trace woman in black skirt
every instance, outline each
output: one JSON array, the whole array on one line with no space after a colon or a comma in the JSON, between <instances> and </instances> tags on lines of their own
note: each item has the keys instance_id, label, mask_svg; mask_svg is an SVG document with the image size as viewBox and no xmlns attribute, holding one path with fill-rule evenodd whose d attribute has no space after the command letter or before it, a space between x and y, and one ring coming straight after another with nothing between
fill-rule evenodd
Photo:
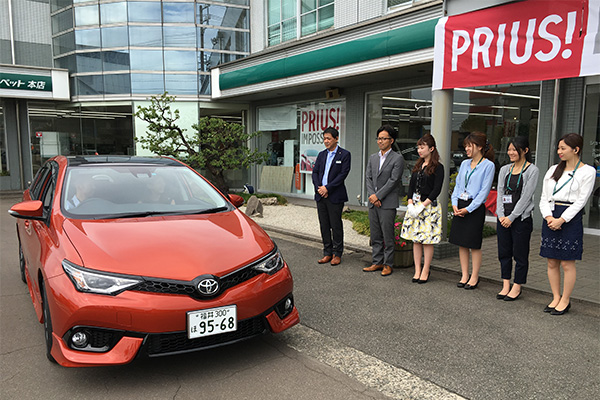
<instances>
[{"instance_id":1,"label":"woman in black skirt","mask_svg":"<svg viewBox=\"0 0 600 400\"><path fill-rule=\"evenodd\" d=\"M493 148L489 143L485 134L480 132L473 132L466 137L463 143L468 158L462 162L456 179L456 183L451 198L454 215L449 238L449 242L458 245L462 276L457 286L468 290L475 289L479 282L479 272L482 260L482 253L481 249L483 232L483 227L485 220L485 203L493 182L495 169ZM471 254L472 268L472 273L469 277L469 253Z\"/></svg>"},{"instance_id":2,"label":"woman in black skirt","mask_svg":"<svg viewBox=\"0 0 600 400\"><path fill-rule=\"evenodd\" d=\"M542 237L540 255L548 260L548 276L554 300L543 310L554 315L562 315L570 310L570 297L574 287L576 278L575 260L581 260L583 249L583 231L582 216L584 207L593 190L596 172L594 168L581 162L580 157L583 144L583 139L579 134L571 133L562 137L559 142L557 152L561 162L549 168L544 178L540 203L540 210L545 221L542 226ZM561 282L561 266L564 272L564 282L562 296L560 292Z\"/></svg>"}]
</instances>

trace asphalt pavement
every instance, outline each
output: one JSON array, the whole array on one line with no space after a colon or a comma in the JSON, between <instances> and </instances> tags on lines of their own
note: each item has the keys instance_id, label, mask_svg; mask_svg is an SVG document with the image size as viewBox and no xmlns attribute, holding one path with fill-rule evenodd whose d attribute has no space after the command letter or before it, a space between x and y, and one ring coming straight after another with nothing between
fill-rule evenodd
<instances>
[{"instance_id":1,"label":"asphalt pavement","mask_svg":"<svg viewBox=\"0 0 600 400\"><path fill-rule=\"evenodd\" d=\"M294 296L301 318L301 324L281 334L265 336L228 347L106 368L68 369L49 363L44 356L43 329L36 319L26 288L19 280L14 220L5 213L12 200L0 197L0 395L1 399L66 398L190 399L195 398L233 399L449 399L454 398L487 399L600 399L600 315L598 304L579 301L565 316L551 316L541 311L548 301L547 293L527 291L515 303L495 300L497 283L483 281L474 292L456 288L456 272L435 270L426 285L411 284L412 269L396 269L391 276L362 272L362 267L369 264L369 256L361 251L347 251L340 266L319 265L315 262L321 255L321 245L316 241L269 232L280 248L292 271L295 283Z\"/></svg>"}]
</instances>

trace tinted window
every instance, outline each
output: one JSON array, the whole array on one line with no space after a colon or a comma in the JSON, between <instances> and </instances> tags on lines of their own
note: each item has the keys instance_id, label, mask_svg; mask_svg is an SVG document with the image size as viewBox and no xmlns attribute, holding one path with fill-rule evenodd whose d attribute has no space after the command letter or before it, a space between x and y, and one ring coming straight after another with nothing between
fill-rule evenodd
<instances>
[{"instance_id":1,"label":"tinted window","mask_svg":"<svg viewBox=\"0 0 600 400\"><path fill-rule=\"evenodd\" d=\"M165 71L196 71L196 51L164 51L165 63Z\"/></svg>"},{"instance_id":2,"label":"tinted window","mask_svg":"<svg viewBox=\"0 0 600 400\"><path fill-rule=\"evenodd\" d=\"M131 74L131 92L135 94L161 94L165 91L164 84L164 78L162 74Z\"/></svg>"},{"instance_id":3,"label":"tinted window","mask_svg":"<svg viewBox=\"0 0 600 400\"><path fill-rule=\"evenodd\" d=\"M117 47L124 47L128 45L128 32L127 27L123 26L124 27L117 27L103 28L101 29L102 39L102 44L104 48Z\"/></svg>"},{"instance_id":4,"label":"tinted window","mask_svg":"<svg viewBox=\"0 0 600 400\"><path fill-rule=\"evenodd\" d=\"M168 3L164 2L163 5L163 14L164 22L181 22L194 23L194 3Z\"/></svg>"},{"instance_id":5,"label":"tinted window","mask_svg":"<svg viewBox=\"0 0 600 400\"><path fill-rule=\"evenodd\" d=\"M99 14L97 4L92 6L84 6L75 8L75 25L78 26L91 25L95 25L99 24Z\"/></svg>"},{"instance_id":6,"label":"tinted window","mask_svg":"<svg viewBox=\"0 0 600 400\"><path fill-rule=\"evenodd\" d=\"M196 95L198 91L197 87L198 83L198 79L196 74L192 75L166 75L165 80L165 90L171 93Z\"/></svg>"},{"instance_id":7,"label":"tinted window","mask_svg":"<svg viewBox=\"0 0 600 400\"><path fill-rule=\"evenodd\" d=\"M129 2L128 7L128 14L130 22L161 22L161 2Z\"/></svg>"},{"instance_id":8,"label":"tinted window","mask_svg":"<svg viewBox=\"0 0 600 400\"><path fill-rule=\"evenodd\" d=\"M100 48L100 29L86 29L84 30L79 30L75 31L75 43L78 50L81 49L86 50L84 49Z\"/></svg>"},{"instance_id":9,"label":"tinted window","mask_svg":"<svg viewBox=\"0 0 600 400\"><path fill-rule=\"evenodd\" d=\"M118 3L100 4L101 16L101 23L104 24L118 23L123 22L127 22L127 3L122 2Z\"/></svg>"},{"instance_id":10,"label":"tinted window","mask_svg":"<svg viewBox=\"0 0 600 400\"><path fill-rule=\"evenodd\" d=\"M129 27L130 46L153 47L162 47L162 28L159 26L146 27L133 26Z\"/></svg>"},{"instance_id":11,"label":"tinted window","mask_svg":"<svg viewBox=\"0 0 600 400\"><path fill-rule=\"evenodd\" d=\"M196 47L196 29L193 27L180 27L166 26L163 28L164 40L164 47Z\"/></svg>"},{"instance_id":12,"label":"tinted window","mask_svg":"<svg viewBox=\"0 0 600 400\"><path fill-rule=\"evenodd\" d=\"M163 71L163 52L160 50L131 50L130 54L131 62L131 70L150 70Z\"/></svg>"},{"instance_id":13,"label":"tinted window","mask_svg":"<svg viewBox=\"0 0 600 400\"><path fill-rule=\"evenodd\" d=\"M104 51L103 54L103 67L104 71L129 70L130 65L129 58L129 53L126 51Z\"/></svg>"}]
</instances>

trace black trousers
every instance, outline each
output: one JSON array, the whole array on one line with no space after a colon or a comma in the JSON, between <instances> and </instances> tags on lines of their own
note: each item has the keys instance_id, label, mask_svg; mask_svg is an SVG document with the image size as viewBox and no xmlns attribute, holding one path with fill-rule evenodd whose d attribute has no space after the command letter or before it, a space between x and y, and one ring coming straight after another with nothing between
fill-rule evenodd
<instances>
[{"instance_id":1,"label":"black trousers","mask_svg":"<svg viewBox=\"0 0 600 400\"><path fill-rule=\"evenodd\" d=\"M515 262L514 284L525 284L526 282L529 265L530 240L533 227L533 221L531 217L522 220L519 216L508 228L504 228L498 220L497 225L497 234L498 256L501 266L501 275L502 279L511 280L513 258Z\"/></svg>"},{"instance_id":2,"label":"black trousers","mask_svg":"<svg viewBox=\"0 0 600 400\"><path fill-rule=\"evenodd\" d=\"M341 257L343 252L343 237L344 235L342 219L342 212L344 203L333 203L327 198L321 198L317 203L318 219L319 219L321 235L323 244L323 252L324 256L331 256L335 255Z\"/></svg>"}]
</instances>

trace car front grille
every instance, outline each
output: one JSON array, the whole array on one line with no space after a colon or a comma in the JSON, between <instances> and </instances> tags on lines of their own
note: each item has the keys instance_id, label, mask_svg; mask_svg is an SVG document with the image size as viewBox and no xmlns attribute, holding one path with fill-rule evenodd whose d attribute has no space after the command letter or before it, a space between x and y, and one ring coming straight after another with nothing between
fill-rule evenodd
<instances>
[{"instance_id":1,"label":"car front grille","mask_svg":"<svg viewBox=\"0 0 600 400\"><path fill-rule=\"evenodd\" d=\"M143 282L131 289L135 291L182 295L186 295L196 299L202 299L213 298L218 296L228 289L247 281L262 273L250 267L246 267L236 271L224 277L219 279L219 290L214 294L209 296L203 295L197 290L196 284L191 281L177 281L164 279L146 278Z\"/></svg>"},{"instance_id":2,"label":"car front grille","mask_svg":"<svg viewBox=\"0 0 600 400\"><path fill-rule=\"evenodd\" d=\"M238 321L238 330L231 332L193 339L188 339L186 332L182 332L159 334L151 334L147 335L146 344L146 352L149 357L153 357L165 355L174 354L210 348L235 342L253 337L266 332L266 322L264 316L258 316L246 320Z\"/></svg>"}]
</instances>

